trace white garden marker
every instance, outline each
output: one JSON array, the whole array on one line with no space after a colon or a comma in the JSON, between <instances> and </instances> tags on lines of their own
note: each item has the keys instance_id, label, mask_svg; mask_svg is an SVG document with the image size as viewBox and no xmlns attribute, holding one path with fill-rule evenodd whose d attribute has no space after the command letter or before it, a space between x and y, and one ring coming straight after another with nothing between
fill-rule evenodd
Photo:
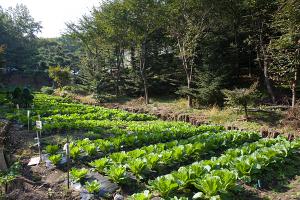
<instances>
[{"instance_id":1,"label":"white garden marker","mask_svg":"<svg viewBox=\"0 0 300 200\"><path fill-rule=\"evenodd\" d=\"M20 110L19 104L16 104L17 111L17 115L19 115L19 108Z\"/></svg>"},{"instance_id":2,"label":"white garden marker","mask_svg":"<svg viewBox=\"0 0 300 200\"><path fill-rule=\"evenodd\" d=\"M39 164L42 160L41 145L40 141L40 137L42 129L42 121L40 119L40 115L38 115L38 121L36 121L36 130L37 128L36 133L36 138L33 138L38 141L36 142L38 143L34 144L38 146L39 154L39 155L40 156L36 157L31 158L29 163L27 164L30 166ZM28 109L27 115L28 119L30 115L30 112Z\"/></svg>"},{"instance_id":3,"label":"white garden marker","mask_svg":"<svg viewBox=\"0 0 300 200\"><path fill-rule=\"evenodd\" d=\"M27 114L28 124L28 131L29 133L30 125L30 110L27 110Z\"/></svg>"},{"instance_id":4,"label":"white garden marker","mask_svg":"<svg viewBox=\"0 0 300 200\"><path fill-rule=\"evenodd\" d=\"M39 151L40 160L42 160L41 147L40 140L42 129L42 121L40 119L40 115L38 115L38 121L36 121L36 125L37 131L36 130L37 136L35 139L37 140L37 143Z\"/></svg>"},{"instance_id":5,"label":"white garden marker","mask_svg":"<svg viewBox=\"0 0 300 200\"><path fill-rule=\"evenodd\" d=\"M66 153L67 165L67 187L69 190L70 186L70 171L69 173L70 169L70 157L69 142L69 138L67 134L67 142L64 146L63 149Z\"/></svg>"},{"instance_id":6,"label":"white garden marker","mask_svg":"<svg viewBox=\"0 0 300 200\"><path fill-rule=\"evenodd\" d=\"M36 128L40 130L42 130L42 121L36 121Z\"/></svg>"}]
</instances>

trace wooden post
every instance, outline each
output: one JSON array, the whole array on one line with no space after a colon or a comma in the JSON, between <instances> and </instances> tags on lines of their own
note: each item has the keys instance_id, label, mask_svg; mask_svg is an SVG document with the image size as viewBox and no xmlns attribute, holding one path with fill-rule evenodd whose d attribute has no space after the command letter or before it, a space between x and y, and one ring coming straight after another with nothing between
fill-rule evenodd
<instances>
[{"instance_id":1,"label":"wooden post","mask_svg":"<svg viewBox=\"0 0 300 200\"><path fill-rule=\"evenodd\" d=\"M67 175L68 181L67 179L68 189L70 188L70 159L69 152L70 154L69 149L69 138L67 134Z\"/></svg>"}]
</instances>

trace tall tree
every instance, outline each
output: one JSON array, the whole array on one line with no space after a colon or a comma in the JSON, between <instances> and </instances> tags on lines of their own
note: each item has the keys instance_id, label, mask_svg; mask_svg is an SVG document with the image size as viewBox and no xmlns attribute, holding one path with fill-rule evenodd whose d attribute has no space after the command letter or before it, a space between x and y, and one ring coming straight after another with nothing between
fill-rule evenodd
<instances>
[{"instance_id":1,"label":"tall tree","mask_svg":"<svg viewBox=\"0 0 300 200\"><path fill-rule=\"evenodd\" d=\"M277 1L271 0L247 0L246 2L248 9L249 15L245 16L248 20L249 28L250 28L248 41L251 46L255 49L257 55L256 59L260 68L262 72L265 85L273 103L277 102L276 101L272 85L270 81L270 76L269 72L270 64L270 53L268 50L268 46L271 40L272 34L274 31L271 26L272 17L278 6Z\"/></svg>"},{"instance_id":2,"label":"tall tree","mask_svg":"<svg viewBox=\"0 0 300 200\"><path fill-rule=\"evenodd\" d=\"M30 15L29 11L25 5L21 4L14 8L10 8L7 10L3 10L0 6L0 44L5 45L6 47L6 55L5 53L6 66L9 70L10 68L23 69L29 68L32 66L32 62L31 58L36 54L36 43L37 39L36 34L40 31L41 27L40 23L35 21L31 15Z\"/></svg>"},{"instance_id":3,"label":"tall tree","mask_svg":"<svg viewBox=\"0 0 300 200\"><path fill-rule=\"evenodd\" d=\"M168 27L168 31L171 37L176 41L178 50L178 54L181 61L186 76L187 86L188 107L192 107L192 100L190 92L192 83L195 65L196 51L200 40L206 37L210 24L210 20L209 15L211 11L211 6L208 1L202 0L171 0L168 5L169 21Z\"/></svg>"},{"instance_id":4,"label":"tall tree","mask_svg":"<svg viewBox=\"0 0 300 200\"><path fill-rule=\"evenodd\" d=\"M147 70L150 67L147 62L146 56L148 53L148 46L149 42L153 36L163 25L164 6L165 2L164 0L147 0L143 1L137 0L128 0L124 2L126 6L129 11L128 15L128 21L129 27L128 31L129 35L129 39L134 46L138 54L138 66L140 75L143 85L144 91L144 95L145 103L148 104L149 102L149 98Z\"/></svg>"},{"instance_id":5,"label":"tall tree","mask_svg":"<svg viewBox=\"0 0 300 200\"><path fill-rule=\"evenodd\" d=\"M300 64L300 2L296 0L280 0L280 6L274 16L274 20L272 24L275 30L277 30L278 34L270 43L269 48L272 53L272 73L274 81L275 81L281 85L290 85L291 90L292 94L292 105L294 108L296 101L296 90L298 81Z\"/></svg>"}]
</instances>

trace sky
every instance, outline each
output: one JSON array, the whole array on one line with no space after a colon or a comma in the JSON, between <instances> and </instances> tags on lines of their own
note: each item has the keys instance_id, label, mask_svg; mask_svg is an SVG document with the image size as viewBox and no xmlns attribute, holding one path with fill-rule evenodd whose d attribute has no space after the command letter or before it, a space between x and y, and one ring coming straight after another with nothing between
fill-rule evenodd
<instances>
[{"instance_id":1,"label":"sky","mask_svg":"<svg viewBox=\"0 0 300 200\"><path fill-rule=\"evenodd\" d=\"M66 27L65 24L67 22L76 22L81 16L85 14L89 14L89 12L93 6L99 7L101 0L0 0L0 6L6 9L11 6L14 7L18 4L22 4L26 5L29 10L31 15L36 21L40 21L43 27L42 32L37 35L40 37L51 38L60 36L64 31Z\"/></svg>"}]
</instances>

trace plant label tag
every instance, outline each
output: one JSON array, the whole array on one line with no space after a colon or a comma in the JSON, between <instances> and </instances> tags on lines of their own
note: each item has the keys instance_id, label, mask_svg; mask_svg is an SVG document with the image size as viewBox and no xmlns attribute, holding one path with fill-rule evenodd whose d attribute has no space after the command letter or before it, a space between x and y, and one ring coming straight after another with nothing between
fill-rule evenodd
<instances>
[{"instance_id":1,"label":"plant label tag","mask_svg":"<svg viewBox=\"0 0 300 200\"><path fill-rule=\"evenodd\" d=\"M36 121L36 128L41 130L42 128L42 121Z\"/></svg>"},{"instance_id":2,"label":"plant label tag","mask_svg":"<svg viewBox=\"0 0 300 200\"><path fill-rule=\"evenodd\" d=\"M28 166L36 165L39 164L41 159L39 158L41 157L34 157L30 158L30 160L28 164Z\"/></svg>"},{"instance_id":3,"label":"plant label tag","mask_svg":"<svg viewBox=\"0 0 300 200\"><path fill-rule=\"evenodd\" d=\"M63 148L63 149L66 153L66 155L69 155L69 143L66 143Z\"/></svg>"},{"instance_id":4,"label":"plant label tag","mask_svg":"<svg viewBox=\"0 0 300 200\"><path fill-rule=\"evenodd\" d=\"M30 115L30 110L27 110L27 116L29 119Z\"/></svg>"},{"instance_id":5,"label":"plant label tag","mask_svg":"<svg viewBox=\"0 0 300 200\"><path fill-rule=\"evenodd\" d=\"M16 104L16 107L19 111L19 104Z\"/></svg>"},{"instance_id":6,"label":"plant label tag","mask_svg":"<svg viewBox=\"0 0 300 200\"><path fill-rule=\"evenodd\" d=\"M261 182L258 178L258 188L261 188Z\"/></svg>"}]
</instances>

